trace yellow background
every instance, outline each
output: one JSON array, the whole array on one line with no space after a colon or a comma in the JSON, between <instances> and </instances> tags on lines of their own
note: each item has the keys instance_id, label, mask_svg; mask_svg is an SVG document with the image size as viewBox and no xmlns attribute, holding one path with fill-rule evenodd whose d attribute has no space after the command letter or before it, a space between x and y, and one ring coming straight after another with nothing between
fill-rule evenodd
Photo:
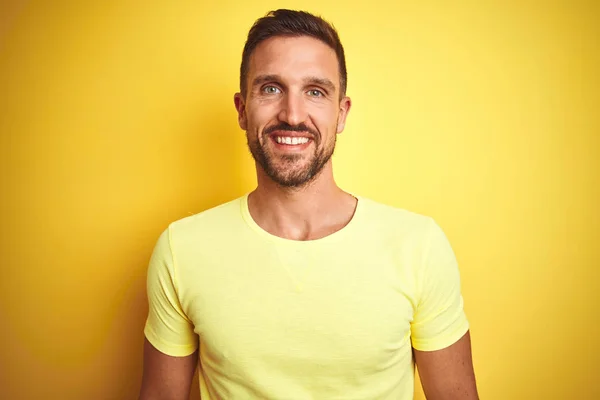
<instances>
[{"instance_id":1,"label":"yellow background","mask_svg":"<svg viewBox=\"0 0 600 400\"><path fill-rule=\"evenodd\" d=\"M600 399L599 249L600 105L599 2L400 2L262 1L124 2L3 1L0 7L0 127L1 231L0 245L0 399L134 399L141 380L142 329L146 313L145 270L155 240L169 222L237 197L255 185L254 170L233 106L242 47L250 24L268 10L279 7L304 8L334 21L346 49L353 108L333 161L338 183L347 190L436 218L451 240L460 263L466 306L472 329L474 360L480 392L483 399Z\"/></svg>"}]
</instances>

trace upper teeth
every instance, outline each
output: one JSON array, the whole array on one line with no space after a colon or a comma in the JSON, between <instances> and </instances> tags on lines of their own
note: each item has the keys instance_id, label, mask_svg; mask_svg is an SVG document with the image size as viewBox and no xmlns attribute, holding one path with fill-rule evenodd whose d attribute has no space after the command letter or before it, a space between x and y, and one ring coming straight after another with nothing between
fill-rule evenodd
<instances>
[{"instance_id":1,"label":"upper teeth","mask_svg":"<svg viewBox=\"0 0 600 400\"><path fill-rule=\"evenodd\" d=\"M307 143L310 139L306 137L286 137L276 136L275 138L277 142L277 143L284 144L292 145L303 144Z\"/></svg>"}]
</instances>

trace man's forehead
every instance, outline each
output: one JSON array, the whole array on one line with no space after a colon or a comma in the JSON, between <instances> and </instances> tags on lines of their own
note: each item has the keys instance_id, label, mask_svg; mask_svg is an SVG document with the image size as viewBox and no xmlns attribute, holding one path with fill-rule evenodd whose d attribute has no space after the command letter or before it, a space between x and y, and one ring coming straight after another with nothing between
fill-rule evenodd
<instances>
[{"instance_id":1,"label":"man's forehead","mask_svg":"<svg viewBox=\"0 0 600 400\"><path fill-rule=\"evenodd\" d=\"M294 37L278 36L263 41L253 51L249 61L249 75L253 76L260 75L277 75L282 77L301 74L305 76L321 76L334 80L338 79L339 72L337 58L334 50L320 40L306 36Z\"/></svg>"}]
</instances>

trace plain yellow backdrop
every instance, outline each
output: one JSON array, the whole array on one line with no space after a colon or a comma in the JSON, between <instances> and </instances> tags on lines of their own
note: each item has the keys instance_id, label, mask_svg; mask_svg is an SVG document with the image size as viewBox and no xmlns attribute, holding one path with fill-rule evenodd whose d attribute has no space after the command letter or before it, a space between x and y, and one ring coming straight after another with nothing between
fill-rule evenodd
<instances>
[{"instance_id":1,"label":"plain yellow backdrop","mask_svg":"<svg viewBox=\"0 0 600 400\"><path fill-rule=\"evenodd\" d=\"M244 2L3 1L0 10L0 246L0 399L110 400L136 398L141 376L146 266L156 239L169 222L201 211L250 191L255 183L254 167L236 118L232 96L237 89L240 58L247 31L255 19L276 8L301 8L324 16L337 26L346 50L353 107L333 160L338 184L354 193L435 217L450 238L460 263L466 309L471 323L474 363L482 399L599 399L600 185L600 35L598 2L436 2L392 1L342 2L326 0L286 1L257 0Z\"/></svg>"}]
</instances>

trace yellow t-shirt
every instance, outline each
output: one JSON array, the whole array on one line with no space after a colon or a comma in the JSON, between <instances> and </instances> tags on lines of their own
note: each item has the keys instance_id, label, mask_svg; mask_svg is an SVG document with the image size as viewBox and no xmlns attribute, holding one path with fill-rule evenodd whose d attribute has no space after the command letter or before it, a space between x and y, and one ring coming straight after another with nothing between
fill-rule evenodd
<instances>
[{"instance_id":1,"label":"yellow t-shirt","mask_svg":"<svg viewBox=\"0 0 600 400\"><path fill-rule=\"evenodd\" d=\"M201 399L274 399L278 400L307 399L413 399L414 367L411 347L427 351L441 349L454 343L468 331L468 323L463 308L458 267L452 250L443 232L432 219L360 197L352 221L341 230L324 238L311 241L293 241L271 235L256 224L248 212L247 195L217 207L172 223L159 238L149 265L147 282L149 313L145 328L145 336L159 351L172 356L187 356L199 347Z\"/></svg>"}]
</instances>

